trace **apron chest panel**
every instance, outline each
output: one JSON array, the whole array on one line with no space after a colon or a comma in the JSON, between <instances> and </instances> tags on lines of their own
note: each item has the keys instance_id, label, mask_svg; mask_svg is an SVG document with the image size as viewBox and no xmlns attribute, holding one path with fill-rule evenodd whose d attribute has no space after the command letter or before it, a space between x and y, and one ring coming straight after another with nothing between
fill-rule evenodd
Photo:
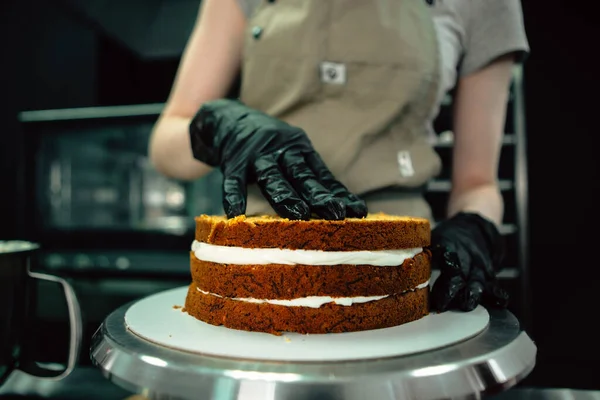
<instances>
[{"instance_id":1,"label":"apron chest panel","mask_svg":"<svg viewBox=\"0 0 600 400\"><path fill-rule=\"evenodd\" d=\"M334 175L355 192L359 194L389 186L419 187L439 171L441 161L427 141L426 121L435 102L438 84L438 64L436 32L426 4L419 0L280 0L274 3L263 1L250 21L245 46L241 98L246 104L304 129ZM253 36L252 30L258 26L263 30L257 39ZM412 172L407 174L406 159L411 159ZM399 162L398 154L403 154L403 164Z\"/></svg>"}]
</instances>

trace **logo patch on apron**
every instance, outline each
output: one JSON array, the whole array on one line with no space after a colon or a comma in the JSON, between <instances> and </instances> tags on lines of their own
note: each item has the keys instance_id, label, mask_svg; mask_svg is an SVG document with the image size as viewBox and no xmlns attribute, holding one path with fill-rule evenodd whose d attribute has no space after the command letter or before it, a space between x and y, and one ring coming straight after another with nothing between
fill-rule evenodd
<instances>
[{"instance_id":1,"label":"logo patch on apron","mask_svg":"<svg viewBox=\"0 0 600 400\"><path fill-rule=\"evenodd\" d=\"M346 80L346 65L341 63L325 62L320 63L321 82L326 83L340 85L345 84Z\"/></svg>"},{"instance_id":2,"label":"logo patch on apron","mask_svg":"<svg viewBox=\"0 0 600 400\"><path fill-rule=\"evenodd\" d=\"M397 155L397 159L400 173L402 177L412 177L415 173L413 166L412 160L409 151L400 151Z\"/></svg>"}]
</instances>

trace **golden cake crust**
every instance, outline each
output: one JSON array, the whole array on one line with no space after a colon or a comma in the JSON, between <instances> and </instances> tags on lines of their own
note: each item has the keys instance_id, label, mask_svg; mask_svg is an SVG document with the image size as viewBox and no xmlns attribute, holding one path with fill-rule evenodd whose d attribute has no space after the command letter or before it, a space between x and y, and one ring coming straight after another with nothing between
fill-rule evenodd
<instances>
[{"instance_id":1,"label":"golden cake crust","mask_svg":"<svg viewBox=\"0 0 600 400\"><path fill-rule=\"evenodd\" d=\"M264 303L249 303L200 293L193 282L189 288L184 311L196 318L213 325L222 325L233 329L263 332L279 335L284 332L292 332L317 334L349 332L382 328L399 325L419 319L428 314L428 288L421 289L389 297L376 301L345 306L328 303L319 308L301 307L289 307Z\"/></svg>"},{"instance_id":2,"label":"golden cake crust","mask_svg":"<svg viewBox=\"0 0 600 400\"><path fill-rule=\"evenodd\" d=\"M402 265L394 266L346 265L322 266L314 265L282 265L278 264L258 265L245 265L221 264L199 260L190 251L191 276L201 290L225 297L233 297L267 299L290 299L309 296L330 296L339 297L387 295L391 293L400 293L412 289L429 280L431 274L430 263L431 254L427 249L412 258L406 260Z\"/></svg>"},{"instance_id":3,"label":"golden cake crust","mask_svg":"<svg viewBox=\"0 0 600 400\"><path fill-rule=\"evenodd\" d=\"M430 245L430 224L427 219L404 216L392 216L384 214L371 214L364 218L349 218L338 221L330 221L318 219L303 221L293 221L275 216L238 217L230 219L224 217L203 215L195 218L196 225L195 240L216 245L252 248L277 248L334 251L383 250L425 247Z\"/></svg>"}]
</instances>

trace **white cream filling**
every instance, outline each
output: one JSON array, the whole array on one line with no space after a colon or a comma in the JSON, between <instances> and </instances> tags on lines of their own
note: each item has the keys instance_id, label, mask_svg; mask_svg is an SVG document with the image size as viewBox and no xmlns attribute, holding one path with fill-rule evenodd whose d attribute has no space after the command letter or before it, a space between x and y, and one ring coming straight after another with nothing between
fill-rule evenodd
<instances>
[{"instance_id":1,"label":"white cream filling","mask_svg":"<svg viewBox=\"0 0 600 400\"><path fill-rule=\"evenodd\" d=\"M349 306L354 304L363 303L380 300L390 296L388 295L383 295L381 296L376 296L342 297L318 296L312 296L292 299L288 300L268 299L240 298L228 298L231 300L261 304L265 303L290 307L303 307L318 308L327 303L334 303L338 305ZM420 284L414 288L405 291L399 294L402 294L424 288L429 285L429 279L427 282ZM220 295L204 291L199 288L195 288L200 292L204 294L222 298Z\"/></svg>"},{"instance_id":2,"label":"white cream filling","mask_svg":"<svg viewBox=\"0 0 600 400\"><path fill-rule=\"evenodd\" d=\"M363 251L332 251L310 250L296 250L272 248L248 248L213 245L193 240L192 250L198 260L223 264L249 265L254 264L262 265L269 264L282 264L293 265L297 264L310 265L340 265L344 264L353 265L394 266L400 265L407 259L412 258L424 250L420 248L416 248L393 250Z\"/></svg>"}]
</instances>

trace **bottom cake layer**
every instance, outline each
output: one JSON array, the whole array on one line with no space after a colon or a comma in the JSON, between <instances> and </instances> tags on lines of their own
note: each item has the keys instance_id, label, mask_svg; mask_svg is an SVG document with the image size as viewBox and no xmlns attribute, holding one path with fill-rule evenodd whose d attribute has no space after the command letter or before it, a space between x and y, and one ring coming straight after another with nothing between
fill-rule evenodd
<instances>
[{"instance_id":1,"label":"bottom cake layer","mask_svg":"<svg viewBox=\"0 0 600 400\"><path fill-rule=\"evenodd\" d=\"M185 304L185 311L196 318L212 325L221 325L233 329L263 332L279 335L284 332L310 333L315 334L348 332L375 329L396 326L419 319L428 314L428 287L384 298L380 300L346 306L329 303L317 308L275 305L266 303L252 303L234 300L203 293L198 290L193 282L188 291Z\"/></svg>"}]
</instances>

